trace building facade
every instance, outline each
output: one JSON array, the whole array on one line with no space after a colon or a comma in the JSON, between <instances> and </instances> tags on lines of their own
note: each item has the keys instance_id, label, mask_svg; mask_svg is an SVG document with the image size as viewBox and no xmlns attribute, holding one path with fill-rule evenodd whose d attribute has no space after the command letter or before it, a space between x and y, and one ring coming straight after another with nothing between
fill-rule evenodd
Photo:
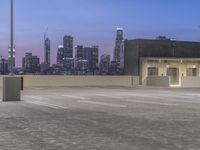
<instances>
[{"instance_id":1,"label":"building facade","mask_svg":"<svg viewBox=\"0 0 200 150\"><path fill-rule=\"evenodd\" d=\"M75 47L75 59L78 60L83 60L87 59L87 50L81 45L79 45Z\"/></svg>"},{"instance_id":2,"label":"building facade","mask_svg":"<svg viewBox=\"0 0 200 150\"><path fill-rule=\"evenodd\" d=\"M64 52L64 46L62 45L58 45L57 58L57 64L63 64Z\"/></svg>"},{"instance_id":3,"label":"building facade","mask_svg":"<svg viewBox=\"0 0 200 150\"><path fill-rule=\"evenodd\" d=\"M117 70L121 70L119 72L120 75L123 72L124 68L124 41L123 32L123 28L117 28L116 38L115 41L115 45L113 57L113 62L119 63L115 66L118 67L116 71L113 72L118 72Z\"/></svg>"},{"instance_id":4,"label":"building facade","mask_svg":"<svg viewBox=\"0 0 200 150\"><path fill-rule=\"evenodd\" d=\"M109 74L110 60L110 55L105 54L101 56L100 59L100 66L99 64L100 74L103 75L108 75Z\"/></svg>"},{"instance_id":5,"label":"building facade","mask_svg":"<svg viewBox=\"0 0 200 150\"><path fill-rule=\"evenodd\" d=\"M73 37L71 36L64 36L63 41L64 50L63 54L63 58L73 58Z\"/></svg>"},{"instance_id":6,"label":"building facade","mask_svg":"<svg viewBox=\"0 0 200 150\"><path fill-rule=\"evenodd\" d=\"M26 53L24 58L22 59L22 63L23 69L25 73L39 73L40 71L40 60L37 56L33 56L32 53Z\"/></svg>"},{"instance_id":7,"label":"building facade","mask_svg":"<svg viewBox=\"0 0 200 150\"><path fill-rule=\"evenodd\" d=\"M50 44L50 39L48 38L45 39L45 44L44 57L44 63L48 65L49 68L51 64L50 57L50 47L51 49Z\"/></svg>"},{"instance_id":8,"label":"building facade","mask_svg":"<svg viewBox=\"0 0 200 150\"><path fill-rule=\"evenodd\" d=\"M88 62L89 69L90 73L94 75L95 73L96 75L98 71L99 55L99 47L97 46L92 46L90 47L85 47L84 50L86 54L86 59Z\"/></svg>"},{"instance_id":9,"label":"building facade","mask_svg":"<svg viewBox=\"0 0 200 150\"><path fill-rule=\"evenodd\" d=\"M3 58L0 58L0 73L1 75L5 75L9 73L8 66L8 60Z\"/></svg>"},{"instance_id":10,"label":"building facade","mask_svg":"<svg viewBox=\"0 0 200 150\"><path fill-rule=\"evenodd\" d=\"M111 61L109 69L109 74L112 75L122 75L123 74L120 68L120 66L119 62L113 61Z\"/></svg>"},{"instance_id":11,"label":"building facade","mask_svg":"<svg viewBox=\"0 0 200 150\"><path fill-rule=\"evenodd\" d=\"M117 28L116 38L115 43L114 53L113 58L114 56L113 61L120 62L120 58L121 58L120 54L122 50L123 46L123 40L124 42L123 35L123 28Z\"/></svg>"},{"instance_id":12,"label":"building facade","mask_svg":"<svg viewBox=\"0 0 200 150\"><path fill-rule=\"evenodd\" d=\"M169 85L173 86L174 85L181 86L181 84L182 78L189 77L200 77L200 58L156 58L150 58L146 57L140 59L140 76L141 76L140 80L141 84L147 84L147 78L152 77L168 77L170 78L169 83Z\"/></svg>"},{"instance_id":13,"label":"building facade","mask_svg":"<svg viewBox=\"0 0 200 150\"><path fill-rule=\"evenodd\" d=\"M124 70L126 75L131 75L140 76L140 84L144 84L148 76L170 76L171 84L177 85L180 84L180 77L184 76L188 76L189 74L193 74L198 75L198 65L199 61L196 60L200 58L200 42L180 41L172 40L165 38L160 39L146 39L126 40L125 43L125 57L124 55L125 65Z\"/></svg>"},{"instance_id":14,"label":"building facade","mask_svg":"<svg viewBox=\"0 0 200 150\"><path fill-rule=\"evenodd\" d=\"M76 63L76 74L79 75L88 75L89 71L89 64L88 60L87 60L79 59L81 60L77 60Z\"/></svg>"},{"instance_id":15,"label":"building facade","mask_svg":"<svg viewBox=\"0 0 200 150\"><path fill-rule=\"evenodd\" d=\"M75 58L64 58L63 60L63 64L64 74L69 75L73 75L74 73L74 68L75 70L74 64L75 66L74 59Z\"/></svg>"},{"instance_id":16,"label":"building facade","mask_svg":"<svg viewBox=\"0 0 200 150\"><path fill-rule=\"evenodd\" d=\"M88 74L94 75L92 74L97 74L98 70L99 56L99 47L97 46L84 47L81 45L79 45L75 47L75 64L76 70L80 70L79 71L84 67L85 68L84 70L87 70ZM83 71L85 72L87 71Z\"/></svg>"}]
</instances>

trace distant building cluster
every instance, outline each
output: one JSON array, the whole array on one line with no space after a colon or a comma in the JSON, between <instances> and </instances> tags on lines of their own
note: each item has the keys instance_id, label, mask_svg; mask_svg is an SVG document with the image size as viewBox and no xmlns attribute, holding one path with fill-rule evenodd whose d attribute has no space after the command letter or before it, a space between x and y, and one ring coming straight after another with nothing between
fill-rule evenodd
<instances>
[{"instance_id":1,"label":"distant building cluster","mask_svg":"<svg viewBox=\"0 0 200 150\"><path fill-rule=\"evenodd\" d=\"M123 29L121 28L117 28L116 42L114 50L114 57L112 62L109 54L104 54L100 56L99 55L99 46L95 45L88 47L82 46L84 45L76 45L74 50L74 44L73 37L68 35L69 36L64 36L63 40L63 44L58 45L57 56L57 63L53 65L50 67L46 67L46 71L40 73L59 75L107 75L122 74L123 72L123 54L124 46ZM45 41L45 54L49 53L49 41L47 45L46 40ZM48 61L43 63L48 64ZM47 57L50 55L45 55L45 57ZM45 61L49 59L45 58Z\"/></svg>"},{"instance_id":2,"label":"distant building cluster","mask_svg":"<svg viewBox=\"0 0 200 150\"><path fill-rule=\"evenodd\" d=\"M39 57L35 56L29 52L25 53L25 55L22 60L22 70L16 70L16 73L23 74L31 74L54 75L108 75L123 74L123 67L124 58L123 60L124 47L123 28L117 28L117 32L115 45L114 49L113 60L111 60L111 56L109 54L105 54L99 55L99 45L88 46L78 45L74 47L74 38L69 35L64 36L62 44L58 45L57 52L57 60L56 64L51 65L51 42L49 38L45 36L44 41L44 60L45 61L41 62ZM2 65L4 65L2 68L2 74L7 74L9 71L9 61L2 59Z\"/></svg>"},{"instance_id":3,"label":"distant building cluster","mask_svg":"<svg viewBox=\"0 0 200 150\"><path fill-rule=\"evenodd\" d=\"M50 63L49 59L47 58L50 54L49 55L50 51L49 49L50 45L50 40L47 44L45 39L45 62L41 63L44 65L47 64L45 68L40 72L43 74L64 75L95 75L99 74L99 47L97 46L85 47L81 45L76 46L75 49L75 57L73 57L74 55L74 44L73 37L68 35L69 36L64 36L63 40L63 44L58 45L57 56L57 63L51 66L49 65Z\"/></svg>"},{"instance_id":4,"label":"distant building cluster","mask_svg":"<svg viewBox=\"0 0 200 150\"><path fill-rule=\"evenodd\" d=\"M117 27L116 34L115 44L113 52L113 58L108 54L102 54L100 57L99 46L97 45L90 46L78 45L74 46L74 38L69 35L64 36L62 44L58 45L57 49L56 64L51 65L51 42L49 38L45 36L44 41L44 60L41 62L40 58L36 56L29 52L25 54L22 60L22 69L16 69L16 74L31 74L54 75L129 75L140 76L140 82L141 84L145 82L147 76L157 75L162 76L173 76L172 81L170 82L178 83L178 77L190 75L200 75L199 60L200 62L200 42L182 41L178 41L174 39L170 39L163 36L159 36L154 39L144 39L124 40L123 29ZM0 74L8 74L10 70L11 66L10 59L10 49L8 59L0 58ZM13 58L15 62L15 48ZM13 65L15 66L14 62Z\"/></svg>"},{"instance_id":5,"label":"distant building cluster","mask_svg":"<svg viewBox=\"0 0 200 150\"><path fill-rule=\"evenodd\" d=\"M25 73L29 74L34 73L39 73L40 71L40 60L37 56L33 56L32 53L26 53L22 60L22 67Z\"/></svg>"}]
</instances>

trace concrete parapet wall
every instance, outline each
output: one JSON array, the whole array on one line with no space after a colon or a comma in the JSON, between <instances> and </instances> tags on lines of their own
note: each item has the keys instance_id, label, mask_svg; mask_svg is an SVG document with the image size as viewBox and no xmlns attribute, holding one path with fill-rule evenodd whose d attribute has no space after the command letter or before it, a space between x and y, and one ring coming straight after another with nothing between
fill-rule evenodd
<instances>
[{"instance_id":1,"label":"concrete parapet wall","mask_svg":"<svg viewBox=\"0 0 200 150\"><path fill-rule=\"evenodd\" d=\"M139 77L135 76L53 76L49 75L45 76L37 75L24 75L24 87L50 87L69 86L121 86L128 87L135 86L139 85ZM2 86L2 77L4 76L0 76L0 82Z\"/></svg>"},{"instance_id":2,"label":"concrete parapet wall","mask_svg":"<svg viewBox=\"0 0 200 150\"><path fill-rule=\"evenodd\" d=\"M148 86L153 86L166 87L170 87L170 77L168 76L149 76L148 78L147 76L146 82Z\"/></svg>"},{"instance_id":3,"label":"concrete parapet wall","mask_svg":"<svg viewBox=\"0 0 200 150\"><path fill-rule=\"evenodd\" d=\"M200 88L200 77L182 77L181 80L181 86L185 88L190 87L188 88L192 87L196 88Z\"/></svg>"}]
</instances>

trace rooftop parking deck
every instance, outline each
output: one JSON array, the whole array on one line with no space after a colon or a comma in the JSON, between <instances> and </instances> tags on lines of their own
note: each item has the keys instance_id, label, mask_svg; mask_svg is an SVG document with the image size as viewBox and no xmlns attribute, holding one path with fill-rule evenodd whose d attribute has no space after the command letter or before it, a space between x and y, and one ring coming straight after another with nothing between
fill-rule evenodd
<instances>
[{"instance_id":1,"label":"rooftop parking deck","mask_svg":"<svg viewBox=\"0 0 200 150\"><path fill-rule=\"evenodd\" d=\"M54 88L50 87L31 87L22 92L22 102L16 102L0 103L0 149L7 150L40 150L38 149L57 150L123 150L199 150L200 144L200 89L181 89L159 88L147 88L141 87L137 88L113 87L108 88L98 87L58 87Z\"/></svg>"}]
</instances>

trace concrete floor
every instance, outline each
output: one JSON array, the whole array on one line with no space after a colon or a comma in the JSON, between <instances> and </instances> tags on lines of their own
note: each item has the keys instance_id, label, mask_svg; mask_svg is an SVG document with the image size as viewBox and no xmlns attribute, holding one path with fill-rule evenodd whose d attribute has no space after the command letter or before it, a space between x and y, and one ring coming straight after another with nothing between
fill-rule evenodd
<instances>
[{"instance_id":1,"label":"concrete floor","mask_svg":"<svg viewBox=\"0 0 200 150\"><path fill-rule=\"evenodd\" d=\"M100 88L96 87L72 88L38 88L26 89L22 94L23 102L16 102L0 103L0 150L90 150L200 150L200 89L187 89L131 88Z\"/></svg>"}]
</instances>

